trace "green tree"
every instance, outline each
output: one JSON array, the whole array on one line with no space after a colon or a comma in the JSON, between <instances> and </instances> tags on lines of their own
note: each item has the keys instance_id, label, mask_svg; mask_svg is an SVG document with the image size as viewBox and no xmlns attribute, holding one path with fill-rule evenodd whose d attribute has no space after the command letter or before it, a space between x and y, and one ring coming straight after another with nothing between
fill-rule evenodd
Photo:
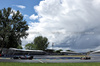
<instances>
[{"instance_id":1,"label":"green tree","mask_svg":"<svg viewBox=\"0 0 100 66\"><path fill-rule=\"evenodd\" d=\"M69 50L65 50L68 52L73 52L75 51Z\"/></svg>"},{"instance_id":2,"label":"green tree","mask_svg":"<svg viewBox=\"0 0 100 66\"><path fill-rule=\"evenodd\" d=\"M26 22L23 18L23 15L18 11L14 12L9 6L7 9L5 8L1 10L0 11L0 47L3 48L12 48L10 47L17 48L20 44L21 46L21 38L26 38L28 34L28 33L25 32L29 29L27 28L29 28Z\"/></svg>"},{"instance_id":3,"label":"green tree","mask_svg":"<svg viewBox=\"0 0 100 66\"><path fill-rule=\"evenodd\" d=\"M25 45L25 49L30 50L34 50L35 49L35 45L33 43L29 43Z\"/></svg>"},{"instance_id":4,"label":"green tree","mask_svg":"<svg viewBox=\"0 0 100 66\"><path fill-rule=\"evenodd\" d=\"M64 50L60 49L55 51L57 53L59 53Z\"/></svg>"},{"instance_id":5,"label":"green tree","mask_svg":"<svg viewBox=\"0 0 100 66\"><path fill-rule=\"evenodd\" d=\"M18 49L22 49L24 48L20 45L16 48Z\"/></svg>"},{"instance_id":6,"label":"green tree","mask_svg":"<svg viewBox=\"0 0 100 66\"><path fill-rule=\"evenodd\" d=\"M46 37L38 36L39 37L35 37L34 41L34 45L35 45L37 50L45 50L48 46L49 43L47 38Z\"/></svg>"}]
</instances>

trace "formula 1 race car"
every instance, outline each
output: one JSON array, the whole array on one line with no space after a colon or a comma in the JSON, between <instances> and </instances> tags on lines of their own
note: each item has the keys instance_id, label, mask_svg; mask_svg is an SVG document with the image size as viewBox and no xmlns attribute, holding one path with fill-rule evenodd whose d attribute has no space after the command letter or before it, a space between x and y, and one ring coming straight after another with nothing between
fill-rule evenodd
<instances>
[{"instance_id":1,"label":"formula 1 race car","mask_svg":"<svg viewBox=\"0 0 100 66\"><path fill-rule=\"evenodd\" d=\"M90 57L82 57L79 59L84 60L90 60L92 58Z\"/></svg>"},{"instance_id":2,"label":"formula 1 race car","mask_svg":"<svg viewBox=\"0 0 100 66\"><path fill-rule=\"evenodd\" d=\"M30 56L26 55L28 56L24 55L22 56L14 56L10 59L27 59L32 60L33 58L33 56Z\"/></svg>"},{"instance_id":3,"label":"formula 1 race car","mask_svg":"<svg viewBox=\"0 0 100 66\"><path fill-rule=\"evenodd\" d=\"M0 58L2 56L0 53Z\"/></svg>"}]
</instances>

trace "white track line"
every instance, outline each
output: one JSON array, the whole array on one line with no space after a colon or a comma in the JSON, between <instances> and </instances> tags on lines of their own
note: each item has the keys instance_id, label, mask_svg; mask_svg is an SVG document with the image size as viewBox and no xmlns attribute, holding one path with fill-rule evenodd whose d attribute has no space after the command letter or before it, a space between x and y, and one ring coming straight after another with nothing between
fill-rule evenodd
<instances>
[{"instance_id":1,"label":"white track line","mask_svg":"<svg viewBox=\"0 0 100 66\"><path fill-rule=\"evenodd\" d=\"M44 63L43 61L39 60L38 59L39 62Z\"/></svg>"}]
</instances>

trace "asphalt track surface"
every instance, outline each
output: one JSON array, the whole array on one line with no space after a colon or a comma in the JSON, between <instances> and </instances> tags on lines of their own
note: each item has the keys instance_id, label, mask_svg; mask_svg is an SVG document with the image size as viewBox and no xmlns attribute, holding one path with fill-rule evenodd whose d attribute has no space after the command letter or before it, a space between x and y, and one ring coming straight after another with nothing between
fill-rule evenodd
<instances>
[{"instance_id":1,"label":"asphalt track surface","mask_svg":"<svg viewBox=\"0 0 100 66\"><path fill-rule=\"evenodd\" d=\"M92 56L92 59L91 60L87 60L73 59L37 59L27 60L15 59L17 60L13 59L0 59L0 62L16 62L29 63L75 63L88 62L100 62L100 56Z\"/></svg>"},{"instance_id":2,"label":"asphalt track surface","mask_svg":"<svg viewBox=\"0 0 100 66\"><path fill-rule=\"evenodd\" d=\"M100 62L100 60L62 60L64 59L59 60L55 59L57 60L51 59L53 60L48 59L50 60L44 59L40 59L28 60L20 60L8 59L0 59L0 62L17 62L30 63L75 63L88 62Z\"/></svg>"}]
</instances>

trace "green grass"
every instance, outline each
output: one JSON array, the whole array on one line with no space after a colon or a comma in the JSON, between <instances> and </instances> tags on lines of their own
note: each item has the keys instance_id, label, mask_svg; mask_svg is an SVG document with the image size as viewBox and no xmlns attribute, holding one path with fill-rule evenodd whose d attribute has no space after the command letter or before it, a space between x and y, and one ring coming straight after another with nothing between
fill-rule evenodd
<instances>
[{"instance_id":1,"label":"green grass","mask_svg":"<svg viewBox=\"0 0 100 66\"><path fill-rule=\"evenodd\" d=\"M100 66L100 63L8 63L0 62L0 66Z\"/></svg>"}]
</instances>

